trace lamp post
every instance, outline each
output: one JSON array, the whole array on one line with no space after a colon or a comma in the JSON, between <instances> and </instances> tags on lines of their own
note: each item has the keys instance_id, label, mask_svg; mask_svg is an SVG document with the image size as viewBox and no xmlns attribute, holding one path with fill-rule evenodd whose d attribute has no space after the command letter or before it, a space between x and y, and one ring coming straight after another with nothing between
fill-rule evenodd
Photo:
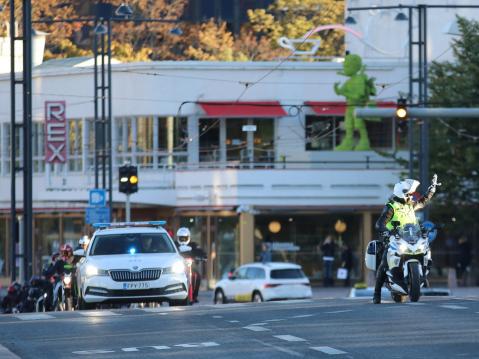
<instances>
[{"instance_id":1,"label":"lamp post","mask_svg":"<svg viewBox=\"0 0 479 359\"><path fill-rule=\"evenodd\" d=\"M400 12L396 15L395 20L400 21L408 20L408 35L409 39L408 64L409 79L408 100L410 106L414 101L414 84L417 83L418 99L416 107L427 107L428 101L428 69L427 46L427 15L428 9L469 8L479 8L479 5L455 5L451 4L439 5L434 4L404 5L399 4L390 6L352 7L348 8L349 14L348 19L351 24L353 20L351 13L355 11L384 10L399 10ZM426 186L429 181L429 118L421 118L420 131L419 164L419 176L422 186ZM413 123L411 118L408 123L409 165L409 175L412 179L414 175L414 142ZM418 32L415 40L413 30L413 20L414 12L417 12L418 26ZM413 71L414 63L413 55L414 51L414 46L417 46L417 55L418 59L416 72ZM428 208L423 209L424 221L428 218ZM408 15L403 14L402 9L407 9ZM417 71L417 77L414 76Z\"/></svg>"}]
</instances>

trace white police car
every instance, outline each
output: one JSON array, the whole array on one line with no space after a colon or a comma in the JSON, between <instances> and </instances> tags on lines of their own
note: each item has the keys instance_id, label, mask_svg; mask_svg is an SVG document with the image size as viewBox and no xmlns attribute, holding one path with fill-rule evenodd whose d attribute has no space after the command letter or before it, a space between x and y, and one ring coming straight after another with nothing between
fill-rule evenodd
<instances>
[{"instance_id":1,"label":"white police car","mask_svg":"<svg viewBox=\"0 0 479 359\"><path fill-rule=\"evenodd\" d=\"M187 281L183 257L179 253L173 241L166 230L161 226L167 222L161 221L152 222L130 222L94 225L98 228L94 234L85 252L78 250L74 253L85 256L77 266L77 281L80 291L79 305L81 309L88 308L100 303L129 302L167 301L172 305L187 305Z\"/></svg>"},{"instance_id":2,"label":"white police car","mask_svg":"<svg viewBox=\"0 0 479 359\"><path fill-rule=\"evenodd\" d=\"M232 275L219 281L216 285L214 295L214 304L220 304L232 301L238 302L247 301L260 302L274 300L309 298L313 297L309 279L305 275L299 265L291 263L270 262L268 263L253 263L244 265L235 270Z\"/></svg>"}]
</instances>

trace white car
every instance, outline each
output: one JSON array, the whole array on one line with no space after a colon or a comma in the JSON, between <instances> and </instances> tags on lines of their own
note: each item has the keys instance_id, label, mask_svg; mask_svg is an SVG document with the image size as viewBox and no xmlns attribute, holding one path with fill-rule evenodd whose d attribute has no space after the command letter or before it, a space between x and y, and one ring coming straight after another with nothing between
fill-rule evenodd
<instances>
[{"instance_id":1,"label":"white car","mask_svg":"<svg viewBox=\"0 0 479 359\"><path fill-rule=\"evenodd\" d=\"M129 302L167 301L172 305L187 305L187 280L185 269L184 259L179 253L173 241L165 229L160 226L166 222L139 222L115 224L98 229L94 234L86 250L80 250L80 255L84 255L77 267L77 283L80 290L80 308L90 308L99 303Z\"/></svg>"},{"instance_id":2,"label":"white car","mask_svg":"<svg viewBox=\"0 0 479 359\"><path fill-rule=\"evenodd\" d=\"M244 265L235 270L232 276L221 280L217 283L214 293L214 304L220 304L235 301L235 302L248 301L258 302L274 300L312 298L312 293L309 279L305 275L299 265L288 263L270 262L268 263L253 263Z\"/></svg>"}]
</instances>

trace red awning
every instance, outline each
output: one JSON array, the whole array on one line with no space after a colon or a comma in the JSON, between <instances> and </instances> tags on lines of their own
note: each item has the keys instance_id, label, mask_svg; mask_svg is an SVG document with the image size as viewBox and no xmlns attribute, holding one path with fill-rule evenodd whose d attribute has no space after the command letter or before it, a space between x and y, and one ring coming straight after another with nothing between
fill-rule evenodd
<instances>
[{"instance_id":1,"label":"red awning","mask_svg":"<svg viewBox=\"0 0 479 359\"><path fill-rule=\"evenodd\" d=\"M344 116L347 107L346 102L328 102L310 101L306 101L304 104L307 106L311 107L314 112L319 115L342 116ZM392 102L379 102L375 105L380 108L385 108L396 107L396 103Z\"/></svg>"},{"instance_id":2,"label":"red awning","mask_svg":"<svg viewBox=\"0 0 479 359\"><path fill-rule=\"evenodd\" d=\"M280 117L287 116L286 112L278 101L264 101L246 102L224 101L210 101L206 102L198 102L199 104L208 116L217 117Z\"/></svg>"}]
</instances>

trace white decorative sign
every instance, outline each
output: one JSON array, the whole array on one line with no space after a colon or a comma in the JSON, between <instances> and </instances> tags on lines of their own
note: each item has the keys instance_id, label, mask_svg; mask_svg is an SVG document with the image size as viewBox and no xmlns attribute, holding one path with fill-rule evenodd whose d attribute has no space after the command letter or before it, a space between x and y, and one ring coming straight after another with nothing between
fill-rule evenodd
<instances>
[{"instance_id":1,"label":"white decorative sign","mask_svg":"<svg viewBox=\"0 0 479 359\"><path fill-rule=\"evenodd\" d=\"M66 161L67 150L66 145L67 145L66 114L66 106L65 101L45 101L45 159L47 163L65 163Z\"/></svg>"}]
</instances>

